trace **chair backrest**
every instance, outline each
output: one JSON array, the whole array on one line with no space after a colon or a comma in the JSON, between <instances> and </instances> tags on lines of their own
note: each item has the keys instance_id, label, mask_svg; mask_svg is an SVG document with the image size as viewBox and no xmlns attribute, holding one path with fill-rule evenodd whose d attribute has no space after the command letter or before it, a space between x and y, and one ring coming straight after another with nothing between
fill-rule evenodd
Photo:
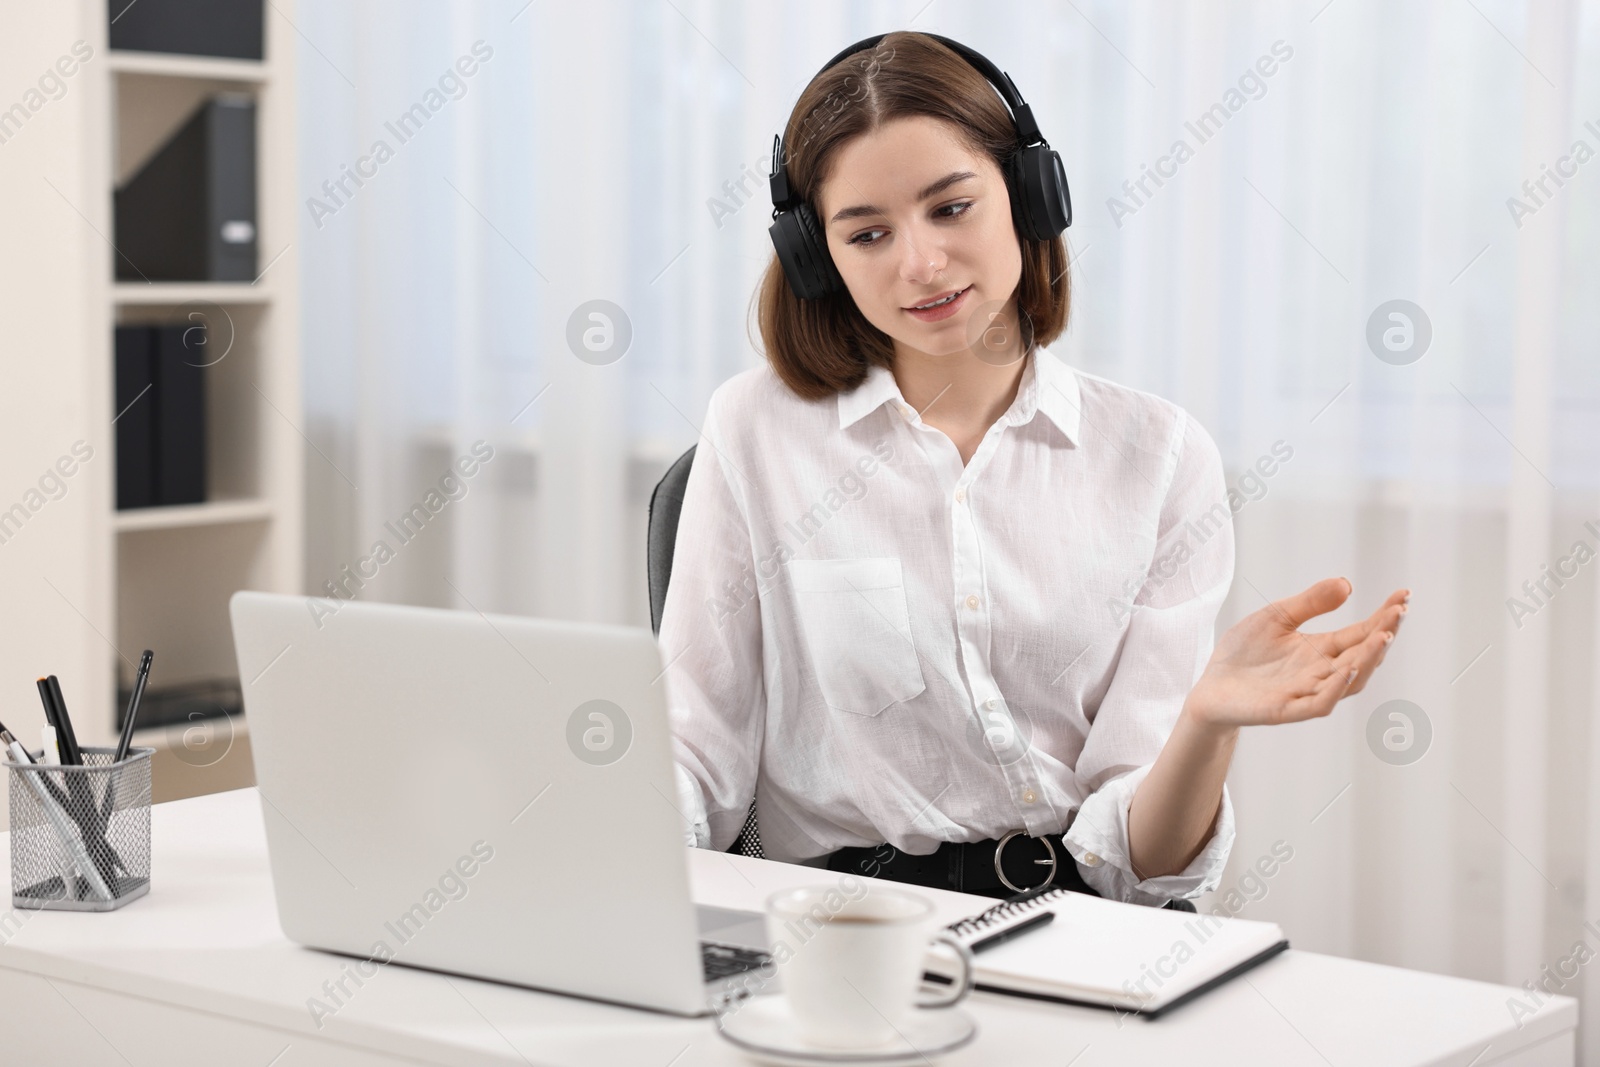
<instances>
[{"instance_id":1,"label":"chair backrest","mask_svg":"<svg viewBox=\"0 0 1600 1067\"><path fill-rule=\"evenodd\" d=\"M686 486L696 449L693 445L673 463L652 492L648 510L647 549L647 567L653 631L658 634L673 562L676 535ZM755 804L752 800L744 827L727 851L761 858L763 854L760 843Z\"/></svg>"},{"instance_id":2,"label":"chair backrest","mask_svg":"<svg viewBox=\"0 0 1600 1067\"><path fill-rule=\"evenodd\" d=\"M676 535L686 486L696 448L692 446L673 463L652 492L648 512L647 549L647 566L652 628L658 634L672 567Z\"/></svg>"}]
</instances>

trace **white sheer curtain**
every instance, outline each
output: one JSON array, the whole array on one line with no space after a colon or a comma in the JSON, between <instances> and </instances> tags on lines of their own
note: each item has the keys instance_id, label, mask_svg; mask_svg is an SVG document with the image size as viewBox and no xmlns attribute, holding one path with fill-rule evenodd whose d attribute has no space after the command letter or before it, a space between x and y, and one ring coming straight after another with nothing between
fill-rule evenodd
<instances>
[{"instance_id":1,"label":"white sheer curtain","mask_svg":"<svg viewBox=\"0 0 1600 1067\"><path fill-rule=\"evenodd\" d=\"M847 42L894 28L926 29L969 42L1011 73L1066 163L1075 194L1073 324L1057 350L1076 366L1182 403L1217 437L1237 489L1238 575L1220 626L1329 574L1350 577L1356 597L1317 629L1363 618L1395 586L1414 589L1411 618L1378 678L1324 721L1247 733L1232 773L1240 830L1223 891L1202 906L1281 921L1298 947L1520 985L1568 957L1600 910L1600 731L1595 731L1596 567L1566 556L1600 545L1600 365L1594 344L1600 317L1600 13L1578 0L1188 4L922 2L755 5L668 0L577 5L496 3L337 3L300 8L304 281L311 514L308 589L364 573L362 597L646 624L643 537L647 492L668 461L691 443L711 389L758 358L746 320L752 288L770 253L765 175L771 138L814 69ZM623 357L601 365L578 359L567 339L574 310L595 299L622 307L633 336ZM404 545L389 530L480 439L495 453ZM1368 342L1385 329L1429 326L1421 358ZM1600 1011L1600 985L1584 968L1561 989ZM441 77L480 41L493 55L441 89ZM1432 734L1424 749L1420 718L1389 719L1395 699L1422 710ZM420 103L404 141L388 127ZM346 165L369 176L338 190ZM393 556L363 564L381 539ZM1396 299L1420 308L1389 320Z\"/></svg>"}]
</instances>

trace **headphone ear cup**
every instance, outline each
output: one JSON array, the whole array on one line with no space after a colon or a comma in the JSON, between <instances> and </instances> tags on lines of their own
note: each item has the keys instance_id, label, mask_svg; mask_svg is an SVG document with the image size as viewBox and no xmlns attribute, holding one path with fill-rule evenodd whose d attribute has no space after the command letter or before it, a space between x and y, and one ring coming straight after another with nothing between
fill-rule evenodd
<instances>
[{"instance_id":1,"label":"headphone ear cup","mask_svg":"<svg viewBox=\"0 0 1600 1067\"><path fill-rule=\"evenodd\" d=\"M795 207L778 213L769 229L775 250L793 292L802 299L815 300L844 287L827 247L814 213L809 203L803 201Z\"/></svg>"},{"instance_id":2,"label":"headphone ear cup","mask_svg":"<svg viewBox=\"0 0 1600 1067\"><path fill-rule=\"evenodd\" d=\"M1008 175L1012 182L1014 215L1019 231L1032 239L1042 241L1054 238L1070 226L1072 216L1069 191L1063 165L1057 152L1044 145L1033 145L1020 150L1008 160Z\"/></svg>"}]
</instances>

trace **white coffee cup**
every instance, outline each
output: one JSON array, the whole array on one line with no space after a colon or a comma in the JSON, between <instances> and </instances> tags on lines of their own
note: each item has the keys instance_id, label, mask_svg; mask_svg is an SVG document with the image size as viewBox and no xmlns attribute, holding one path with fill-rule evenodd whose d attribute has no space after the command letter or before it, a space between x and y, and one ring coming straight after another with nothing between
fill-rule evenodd
<instances>
[{"instance_id":1,"label":"white coffee cup","mask_svg":"<svg viewBox=\"0 0 1600 1067\"><path fill-rule=\"evenodd\" d=\"M837 885L799 887L772 894L766 904L767 925L781 986L801 1035L812 1044L835 1049L865 1049L885 1046L901 1037L907 1019L915 1009L948 1007L961 1001L972 990L973 972L971 952L947 931L933 929L933 904L923 896L848 875ZM960 962L960 973L947 995L919 1001L918 995L927 949L933 940L950 946Z\"/></svg>"}]
</instances>

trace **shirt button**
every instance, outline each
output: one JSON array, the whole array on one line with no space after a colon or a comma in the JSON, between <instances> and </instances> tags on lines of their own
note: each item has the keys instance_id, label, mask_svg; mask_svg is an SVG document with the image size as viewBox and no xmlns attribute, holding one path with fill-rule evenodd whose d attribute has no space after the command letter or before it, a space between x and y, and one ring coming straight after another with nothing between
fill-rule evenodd
<instances>
[{"instance_id":1,"label":"shirt button","mask_svg":"<svg viewBox=\"0 0 1600 1067\"><path fill-rule=\"evenodd\" d=\"M965 501L966 497L966 490L963 488L959 488L955 491L954 498L957 503L961 503Z\"/></svg>"},{"instance_id":2,"label":"shirt button","mask_svg":"<svg viewBox=\"0 0 1600 1067\"><path fill-rule=\"evenodd\" d=\"M1037 798L1035 791L1031 789L1027 789L1022 794L1022 798L1025 803L1030 804L1034 803Z\"/></svg>"},{"instance_id":3,"label":"shirt button","mask_svg":"<svg viewBox=\"0 0 1600 1067\"><path fill-rule=\"evenodd\" d=\"M991 698L986 701L984 706L988 710L995 710L998 705L998 700Z\"/></svg>"},{"instance_id":4,"label":"shirt button","mask_svg":"<svg viewBox=\"0 0 1600 1067\"><path fill-rule=\"evenodd\" d=\"M979 607L980 601L976 595L969 595L966 599L966 604L969 609L976 609Z\"/></svg>"},{"instance_id":5,"label":"shirt button","mask_svg":"<svg viewBox=\"0 0 1600 1067\"><path fill-rule=\"evenodd\" d=\"M1091 867L1097 867L1102 863L1102 859L1097 854L1090 852L1086 852L1083 858L1085 865Z\"/></svg>"}]
</instances>

